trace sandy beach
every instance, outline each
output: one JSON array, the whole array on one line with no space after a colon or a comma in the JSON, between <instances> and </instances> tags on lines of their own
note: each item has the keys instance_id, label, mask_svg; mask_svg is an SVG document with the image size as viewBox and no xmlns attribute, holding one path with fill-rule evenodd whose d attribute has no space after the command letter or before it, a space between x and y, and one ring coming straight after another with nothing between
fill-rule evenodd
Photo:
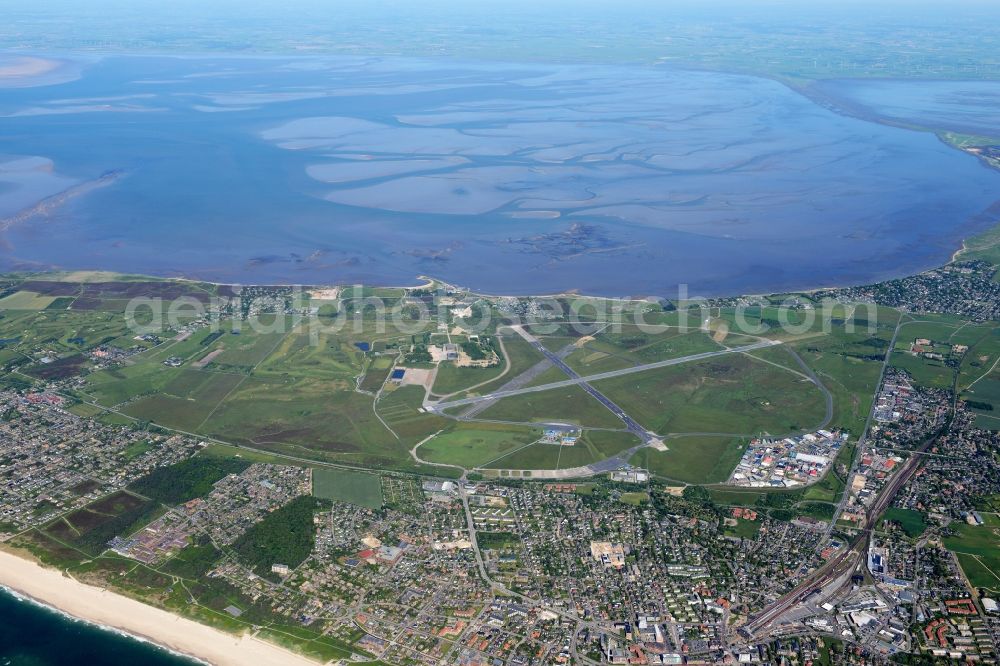
<instances>
[{"instance_id":1,"label":"sandy beach","mask_svg":"<svg viewBox=\"0 0 1000 666\"><path fill-rule=\"evenodd\" d=\"M59 572L0 550L0 585L78 618L144 638L177 652L189 655L218 666L314 666L318 663L247 635L237 637L112 592L81 583Z\"/></svg>"}]
</instances>

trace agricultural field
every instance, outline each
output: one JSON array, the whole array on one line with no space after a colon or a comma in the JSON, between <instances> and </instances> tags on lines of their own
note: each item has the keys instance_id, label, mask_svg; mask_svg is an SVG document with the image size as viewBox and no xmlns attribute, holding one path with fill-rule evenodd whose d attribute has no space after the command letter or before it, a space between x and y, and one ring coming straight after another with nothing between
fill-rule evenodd
<instances>
[{"instance_id":1,"label":"agricultural field","mask_svg":"<svg viewBox=\"0 0 1000 666\"><path fill-rule=\"evenodd\" d=\"M56 297L52 296L43 296L34 292L21 290L0 299L0 310L43 310L48 308L56 302Z\"/></svg>"}]
</instances>

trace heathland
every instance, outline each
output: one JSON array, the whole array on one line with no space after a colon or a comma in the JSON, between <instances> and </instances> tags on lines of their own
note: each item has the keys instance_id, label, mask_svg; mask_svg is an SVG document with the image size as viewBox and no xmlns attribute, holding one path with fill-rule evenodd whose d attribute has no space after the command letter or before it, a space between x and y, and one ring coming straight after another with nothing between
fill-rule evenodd
<instances>
[{"instance_id":1,"label":"heathland","mask_svg":"<svg viewBox=\"0 0 1000 666\"><path fill-rule=\"evenodd\" d=\"M889 344L895 334L970 346L958 370L989 421L994 357L1000 350L990 326L936 316L913 320L885 307L835 305L822 310L804 294L794 296L790 310L764 298L744 307L722 302L697 312L640 301L590 300L588 318L555 315L519 334L510 326L520 319L506 301L442 287L438 293L423 289L344 290L331 297L282 287L256 288L235 299L227 286L136 278L77 282L57 276L8 277L0 320L0 359L5 365L2 382L17 387L50 385L66 400L69 411L109 423L198 436L249 456L453 476L464 470L581 470L624 455L668 479L691 483L725 482L749 441L761 437L784 437L825 428L861 434L884 362L889 360L929 385L950 384L954 365ZM368 506L381 500L366 488L365 476L328 481L322 475L313 480L319 496L351 501ZM131 297L162 298L156 313L146 305L125 317ZM574 433L571 447L553 444L553 427ZM391 322L365 299L375 296L397 317ZM434 302L442 317L421 319L419 306ZM645 434L630 428L601 398L619 407ZM473 307L490 321L478 327L463 310ZM638 449L650 435L666 442L660 449ZM570 299L555 299L554 304L569 313ZM564 370L546 355L562 358Z\"/></svg>"}]
</instances>

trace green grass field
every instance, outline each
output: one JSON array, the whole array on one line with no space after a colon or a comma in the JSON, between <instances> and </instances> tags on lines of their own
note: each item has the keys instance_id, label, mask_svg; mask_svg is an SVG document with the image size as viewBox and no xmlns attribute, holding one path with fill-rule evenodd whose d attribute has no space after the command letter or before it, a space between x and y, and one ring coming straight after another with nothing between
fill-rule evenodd
<instances>
[{"instance_id":1,"label":"green grass field","mask_svg":"<svg viewBox=\"0 0 1000 666\"><path fill-rule=\"evenodd\" d=\"M375 510L381 508L383 501L382 488L380 478L376 475L364 472L331 468L312 468L312 489L313 495L321 499L333 500L353 504Z\"/></svg>"},{"instance_id":2,"label":"green grass field","mask_svg":"<svg viewBox=\"0 0 1000 666\"><path fill-rule=\"evenodd\" d=\"M601 428L619 428L623 426L619 419L578 386L572 385L543 391L526 393L502 399L481 413L479 418L517 422L549 422L570 423L586 427Z\"/></svg>"},{"instance_id":3,"label":"green grass field","mask_svg":"<svg viewBox=\"0 0 1000 666\"><path fill-rule=\"evenodd\" d=\"M786 342L787 347L796 352L806 365L817 375L833 396L834 415L830 427L845 429L857 436L862 431L875 393L882 366L882 356L886 353L892 333L891 327L877 329L873 336L866 333L848 333L843 325L833 325L829 333ZM785 365L791 369L801 370L786 349L768 349L753 352L754 356Z\"/></svg>"},{"instance_id":4,"label":"green grass field","mask_svg":"<svg viewBox=\"0 0 1000 666\"><path fill-rule=\"evenodd\" d=\"M8 311L3 312L0 318L0 352L14 359L42 349L59 354L76 353L125 336L129 332L122 315L102 312L80 312L60 310L24 311Z\"/></svg>"},{"instance_id":5,"label":"green grass field","mask_svg":"<svg viewBox=\"0 0 1000 666\"><path fill-rule=\"evenodd\" d=\"M613 348L608 350L607 345L597 340L586 344L572 352L565 360L568 365L583 376L632 367L636 365L634 361L626 356L618 353Z\"/></svg>"},{"instance_id":6,"label":"green grass field","mask_svg":"<svg viewBox=\"0 0 1000 666\"><path fill-rule=\"evenodd\" d=\"M256 332L249 326L234 327L220 338L220 348L224 351L212 360L213 365L235 369L248 370L258 365L274 351L278 345L289 332L290 322L274 320L268 328L273 327L275 332L264 331Z\"/></svg>"},{"instance_id":7,"label":"green grass field","mask_svg":"<svg viewBox=\"0 0 1000 666\"><path fill-rule=\"evenodd\" d=\"M891 360L893 366L906 370L918 384L939 388L951 388L957 380L961 389L963 381L971 383L973 374L978 375L971 363L983 364L975 359L985 353L992 355L997 349L987 350L993 331L993 326L970 324L950 315L911 315L919 320L904 322L900 327L899 339ZM929 351L943 355L943 360L910 354L910 349L915 340L921 338L929 340L933 343ZM963 356L952 352L952 345L970 345L970 352ZM958 371L951 365L961 363Z\"/></svg>"},{"instance_id":8,"label":"green grass field","mask_svg":"<svg viewBox=\"0 0 1000 666\"><path fill-rule=\"evenodd\" d=\"M974 587L987 589L993 593L1000 592L1000 556L989 556L961 553L957 553L957 557L964 573Z\"/></svg>"},{"instance_id":9,"label":"green grass field","mask_svg":"<svg viewBox=\"0 0 1000 666\"><path fill-rule=\"evenodd\" d=\"M590 447L593 451L596 458L601 460L612 457L640 444L639 438L631 432L624 431L586 430L577 446L581 443Z\"/></svg>"},{"instance_id":10,"label":"green grass field","mask_svg":"<svg viewBox=\"0 0 1000 666\"><path fill-rule=\"evenodd\" d=\"M506 459L511 453L531 444L541 436L541 431L532 428L484 423L459 423L451 430L437 436L420 447L417 452L421 459L433 462L458 465L469 469L486 465L494 461L501 466L506 466Z\"/></svg>"},{"instance_id":11,"label":"green grass field","mask_svg":"<svg viewBox=\"0 0 1000 666\"><path fill-rule=\"evenodd\" d=\"M185 370L177 375L158 393L138 400L128 405L121 411L140 420L150 421L165 426L191 432L201 431L203 423L207 420L224 398L230 394L246 377L237 375L189 370Z\"/></svg>"},{"instance_id":12,"label":"green grass field","mask_svg":"<svg viewBox=\"0 0 1000 666\"><path fill-rule=\"evenodd\" d=\"M969 389L963 392L961 397L968 403L970 407L977 415L976 426L986 429L995 430L1000 429L1000 375L991 374L976 381Z\"/></svg>"},{"instance_id":13,"label":"green grass field","mask_svg":"<svg viewBox=\"0 0 1000 666\"><path fill-rule=\"evenodd\" d=\"M893 352L891 362L894 367L904 370L909 373L915 383L934 388L948 388L952 386L955 375L955 370L947 365L944 361L915 356L904 350L898 349Z\"/></svg>"},{"instance_id":14,"label":"green grass field","mask_svg":"<svg viewBox=\"0 0 1000 666\"><path fill-rule=\"evenodd\" d=\"M451 426L455 422L421 410L425 390L418 386L404 386L383 395L377 405L378 412L389 424L395 434L399 437L399 441L407 450L407 459L409 447L438 431Z\"/></svg>"},{"instance_id":15,"label":"green grass field","mask_svg":"<svg viewBox=\"0 0 1000 666\"><path fill-rule=\"evenodd\" d=\"M951 525L958 534L943 539L944 546L958 555L966 574L974 586L1000 591L1000 518L996 514L983 513L984 525L974 526L966 524L955 524Z\"/></svg>"},{"instance_id":16,"label":"green grass field","mask_svg":"<svg viewBox=\"0 0 1000 666\"><path fill-rule=\"evenodd\" d=\"M1000 264L1000 229L994 226L979 234L965 240L963 250L959 256L960 261L984 260L994 264Z\"/></svg>"},{"instance_id":17,"label":"green grass field","mask_svg":"<svg viewBox=\"0 0 1000 666\"><path fill-rule=\"evenodd\" d=\"M373 393L380 390L391 372L391 365L384 367L378 367L384 364L372 363L370 367L366 370L365 374L360 383L359 388ZM380 361L389 359L378 358Z\"/></svg>"},{"instance_id":18,"label":"green grass field","mask_svg":"<svg viewBox=\"0 0 1000 666\"><path fill-rule=\"evenodd\" d=\"M433 388L435 394L443 396L466 390L476 385L493 381L506 371L506 361L502 360L500 364L484 368L474 367L459 367L451 362L446 362L439 365ZM508 371L508 379L512 376Z\"/></svg>"},{"instance_id":19,"label":"green grass field","mask_svg":"<svg viewBox=\"0 0 1000 666\"><path fill-rule=\"evenodd\" d=\"M736 506L747 507L754 506L761 498L765 497L767 493L763 490L750 488L742 488L723 486L716 486L708 489L711 497L714 502L722 506Z\"/></svg>"},{"instance_id":20,"label":"green grass field","mask_svg":"<svg viewBox=\"0 0 1000 666\"><path fill-rule=\"evenodd\" d=\"M762 525L761 521L750 521L738 519L736 526L725 526L724 533L728 536L737 538L752 539L756 538L760 530Z\"/></svg>"},{"instance_id":21,"label":"green grass field","mask_svg":"<svg viewBox=\"0 0 1000 666\"><path fill-rule=\"evenodd\" d=\"M485 467L495 469L541 470L564 469L586 466L598 460L593 451L583 444L579 443L574 446L558 446L550 444L538 443L519 450L509 455L494 461Z\"/></svg>"},{"instance_id":22,"label":"green grass field","mask_svg":"<svg viewBox=\"0 0 1000 666\"><path fill-rule=\"evenodd\" d=\"M621 495L619 499L624 503L634 506L639 506L650 501L650 495L646 492L626 492Z\"/></svg>"},{"instance_id":23,"label":"green grass field","mask_svg":"<svg viewBox=\"0 0 1000 666\"><path fill-rule=\"evenodd\" d=\"M883 520L894 522L899 524L907 535L911 538L916 538L923 534L927 527L924 514L918 511L894 507L890 507L882 516Z\"/></svg>"},{"instance_id":24,"label":"green grass field","mask_svg":"<svg viewBox=\"0 0 1000 666\"><path fill-rule=\"evenodd\" d=\"M575 446L560 446L544 443L537 443L504 451L487 463L480 463L481 466L491 469L547 470L581 467L610 458L641 443L636 436L626 431L585 430ZM535 442L542 433L535 430L531 442ZM489 426L495 424L467 424L471 426Z\"/></svg>"},{"instance_id":25,"label":"green grass field","mask_svg":"<svg viewBox=\"0 0 1000 666\"><path fill-rule=\"evenodd\" d=\"M718 483L726 481L740 459L746 447L746 440L730 437L690 436L669 439L666 443L668 451L659 451L649 448L642 449L635 454L630 462L635 465L647 468L650 472L670 480L695 484Z\"/></svg>"},{"instance_id":26,"label":"green grass field","mask_svg":"<svg viewBox=\"0 0 1000 666\"><path fill-rule=\"evenodd\" d=\"M325 457L331 460L387 454L399 458L406 450L380 422L373 411L371 398L323 381L289 379L285 381L263 380L251 377L245 380L216 410L212 417L204 426L204 432L220 439L281 452L297 452Z\"/></svg>"},{"instance_id":27,"label":"green grass field","mask_svg":"<svg viewBox=\"0 0 1000 666\"><path fill-rule=\"evenodd\" d=\"M470 391L459 389L459 393L454 397L461 397L467 395L485 395L502 387L506 382L522 373L544 359L539 352L521 337L508 331L502 340L509 368L506 374L491 380L485 384ZM435 385L434 390L439 394L443 389ZM465 382L470 373L460 373L467 376L460 380ZM460 381L455 377L449 377L447 381Z\"/></svg>"},{"instance_id":28,"label":"green grass field","mask_svg":"<svg viewBox=\"0 0 1000 666\"><path fill-rule=\"evenodd\" d=\"M814 384L781 368L738 354L734 354L701 361L651 370L595 382L594 386L644 426L660 434L708 432L744 435L766 432L777 435L816 427L821 423L825 412L823 396Z\"/></svg>"},{"instance_id":29,"label":"green grass field","mask_svg":"<svg viewBox=\"0 0 1000 666\"><path fill-rule=\"evenodd\" d=\"M836 508L833 504L827 502L809 501L805 501L797 504L793 510L796 516L812 518L829 522L835 514Z\"/></svg>"}]
</instances>

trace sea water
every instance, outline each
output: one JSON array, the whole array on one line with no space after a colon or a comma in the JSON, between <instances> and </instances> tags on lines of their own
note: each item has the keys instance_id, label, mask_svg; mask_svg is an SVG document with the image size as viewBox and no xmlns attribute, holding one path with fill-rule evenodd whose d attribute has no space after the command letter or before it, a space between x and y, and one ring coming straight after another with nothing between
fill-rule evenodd
<instances>
[{"instance_id":1,"label":"sea water","mask_svg":"<svg viewBox=\"0 0 1000 666\"><path fill-rule=\"evenodd\" d=\"M0 588L0 666L113 666L140 663L149 666L192 666L200 662L173 654L150 643L73 619L63 614L18 596L13 595Z\"/></svg>"},{"instance_id":2,"label":"sea water","mask_svg":"<svg viewBox=\"0 0 1000 666\"><path fill-rule=\"evenodd\" d=\"M836 113L778 82L757 77L656 66L534 65L403 58L110 56L77 61L75 81L0 90L0 270L97 269L235 282L412 284L420 274L491 293L543 293L572 289L604 295L672 295L685 283L693 295L724 295L866 282L913 273L946 262L961 240L996 223L1000 173L940 141L935 135ZM847 95L850 82L838 82L837 94Z\"/></svg>"}]
</instances>

